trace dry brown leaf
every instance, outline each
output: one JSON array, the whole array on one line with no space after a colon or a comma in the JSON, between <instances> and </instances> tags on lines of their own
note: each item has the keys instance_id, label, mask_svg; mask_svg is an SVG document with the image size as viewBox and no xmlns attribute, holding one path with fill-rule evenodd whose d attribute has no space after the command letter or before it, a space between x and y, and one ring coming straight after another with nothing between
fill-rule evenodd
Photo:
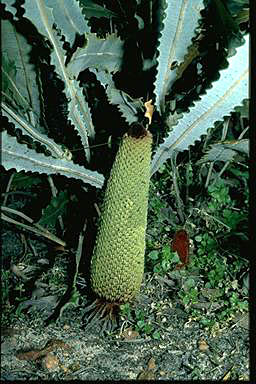
<instances>
[{"instance_id":1,"label":"dry brown leaf","mask_svg":"<svg viewBox=\"0 0 256 384\"><path fill-rule=\"evenodd\" d=\"M25 352L19 353L15 356L19 359L22 360L29 360L33 361L45 356L50 352L54 351L59 348L62 348L66 350L70 349L70 346L61 340L55 339L51 339L53 340L49 340L46 344L45 347L40 350L33 350Z\"/></svg>"},{"instance_id":2,"label":"dry brown leaf","mask_svg":"<svg viewBox=\"0 0 256 384\"><path fill-rule=\"evenodd\" d=\"M151 357L148 362L148 369L151 370L155 369L156 367L155 359L152 357Z\"/></svg>"},{"instance_id":3,"label":"dry brown leaf","mask_svg":"<svg viewBox=\"0 0 256 384\"><path fill-rule=\"evenodd\" d=\"M121 335L122 337L127 340L131 340L136 338L140 335L139 334L136 330L135 332L131 327L126 329L121 333Z\"/></svg>"},{"instance_id":4,"label":"dry brown leaf","mask_svg":"<svg viewBox=\"0 0 256 384\"><path fill-rule=\"evenodd\" d=\"M144 105L146 109L146 111L144 115L146 117L149 119L149 123L150 125L152 121L152 117L154 110L154 106L150 103L152 103L152 99L144 103Z\"/></svg>"},{"instance_id":5,"label":"dry brown leaf","mask_svg":"<svg viewBox=\"0 0 256 384\"><path fill-rule=\"evenodd\" d=\"M32 350L34 351L30 351L22 353L18 353L16 356L19 360L23 360L32 361L36 360L41 357L43 356L42 351L36 350Z\"/></svg>"},{"instance_id":6,"label":"dry brown leaf","mask_svg":"<svg viewBox=\"0 0 256 384\"><path fill-rule=\"evenodd\" d=\"M224 378L223 376L222 381L226 381L230 380L231 376L231 374L233 367L224 375Z\"/></svg>"},{"instance_id":7,"label":"dry brown leaf","mask_svg":"<svg viewBox=\"0 0 256 384\"><path fill-rule=\"evenodd\" d=\"M155 380L156 378L156 377L154 372L150 370L143 370L142 373L141 371L137 377L138 380Z\"/></svg>"},{"instance_id":8,"label":"dry brown leaf","mask_svg":"<svg viewBox=\"0 0 256 384\"><path fill-rule=\"evenodd\" d=\"M209 348L209 347L205 340L200 340L198 346L199 346L199 350L202 352L204 352L208 350Z\"/></svg>"},{"instance_id":9,"label":"dry brown leaf","mask_svg":"<svg viewBox=\"0 0 256 384\"><path fill-rule=\"evenodd\" d=\"M138 380L155 380L156 378L156 376L154 370L156 369L156 365L155 360L152 356L147 363L147 368L141 372L139 374L137 377Z\"/></svg>"},{"instance_id":10,"label":"dry brown leaf","mask_svg":"<svg viewBox=\"0 0 256 384\"><path fill-rule=\"evenodd\" d=\"M54 245L54 250L57 251L66 251L65 247L62 245L56 245L55 247Z\"/></svg>"},{"instance_id":11,"label":"dry brown leaf","mask_svg":"<svg viewBox=\"0 0 256 384\"><path fill-rule=\"evenodd\" d=\"M43 358L42 362L42 366L47 369L50 370L57 370L55 369L59 367L59 361L57 357L49 353Z\"/></svg>"}]
</instances>

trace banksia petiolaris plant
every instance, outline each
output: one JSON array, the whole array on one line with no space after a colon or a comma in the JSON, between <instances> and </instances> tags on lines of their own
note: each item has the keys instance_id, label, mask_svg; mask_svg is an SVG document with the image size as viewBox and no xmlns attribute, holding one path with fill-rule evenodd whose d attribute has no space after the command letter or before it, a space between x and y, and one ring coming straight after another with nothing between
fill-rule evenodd
<instances>
[{"instance_id":1,"label":"banksia petiolaris plant","mask_svg":"<svg viewBox=\"0 0 256 384\"><path fill-rule=\"evenodd\" d=\"M105 176L90 168L91 146L101 129L94 129L93 117L100 111L102 98L96 89L95 82L102 85L109 103L116 107L129 126L135 122L137 129L145 107L147 111L144 116L151 122L153 105L149 101L144 104L143 100L152 99L156 111L151 130L154 134L154 154L150 165L152 135L142 127L137 133L133 127L124 137L110 176L102 209L98 234L91 265L91 282L98 299L87 308L87 312L93 309L97 319L107 316L109 320L120 303L132 300L139 290L143 274L147 201L149 178L169 159L175 159L178 152L187 150L207 134L209 129L238 107L242 107L248 96L248 85L249 9L246 1L198 0L187 0L134 1L132 7L105 1L104 7L92 2L73 0L50 0L44 1L24 0L20 2L5 0L1 9L4 15L3 26L2 108L5 121L9 122L6 131L2 133L3 149L3 165L5 169L68 177L78 179L100 189L103 185ZM68 131L72 125L78 135L84 150L84 156L76 156L76 145L70 142L62 130L55 135L55 128L46 112L50 103L48 99L49 91L43 75L48 70L63 82L63 95L66 99ZM236 141L228 144L235 146L227 149L230 157L222 156L228 145L224 140L204 156L204 161L210 162L232 160L238 150ZM76 279L83 242L79 240L73 286L76 287ZM105 21L95 35L98 23L93 20L98 18L111 18L109 33ZM32 42L36 47L40 41L43 47L38 58L32 48ZM63 135L64 142L60 145L53 139ZM111 137L110 120L105 135ZM53 198L62 204L62 193ZM28 19L33 28L31 34L27 23ZM14 220L5 216L6 221Z\"/></svg>"},{"instance_id":2,"label":"banksia petiolaris plant","mask_svg":"<svg viewBox=\"0 0 256 384\"><path fill-rule=\"evenodd\" d=\"M135 297L139 290L142 282L144 268L145 236L147 218L148 198L152 137L151 133L141 126L136 125L124 136L111 171L106 190L102 209L97 237L91 263L91 276L92 288L98 296L108 301L121 303L129 301Z\"/></svg>"}]
</instances>

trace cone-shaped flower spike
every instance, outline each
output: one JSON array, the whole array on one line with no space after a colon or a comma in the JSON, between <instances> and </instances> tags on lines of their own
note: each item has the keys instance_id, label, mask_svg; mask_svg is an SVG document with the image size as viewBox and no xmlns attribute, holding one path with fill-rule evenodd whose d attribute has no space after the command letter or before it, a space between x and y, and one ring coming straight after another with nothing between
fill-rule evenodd
<instances>
[{"instance_id":1,"label":"cone-shaped flower spike","mask_svg":"<svg viewBox=\"0 0 256 384\"><path fill-rule=\"evenodd\" d=\"M126 302L134 298L140 288L143 276L144 268L145 236L147 220L148 199L152 138L152 134L141 126L136 125L124 136L114 162L108 182L103 203L97 236L91 264L91 278L92 288L98 296L112 302Z\"/></svg>"}]
</instances>

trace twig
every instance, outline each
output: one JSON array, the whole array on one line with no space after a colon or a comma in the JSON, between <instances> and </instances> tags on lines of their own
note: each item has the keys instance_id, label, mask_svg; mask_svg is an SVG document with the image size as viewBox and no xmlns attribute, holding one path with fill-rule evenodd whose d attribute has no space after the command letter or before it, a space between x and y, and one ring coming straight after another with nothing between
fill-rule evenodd
<instances>
[{"instance_id":1,"label":"twig","mask_svg":"<svg viewBox=\"0 0 256 384\"><path fill-rule=\"evenodd\" d=\"M42 227L35 223L34 225L37 227L39 226L41 228L39 229L35 228L31 226L19 222L9 217L2 213L1 217L6 221L13 224L17 225L34 233L39 236L42 236L47 238L54 242L63 246L64 248L66 245L66 243L54 235L52 234L47 230ZM33 220L27 217L20 212L17 211L11 213L15 213L19 216L25 216L28 221L33 224ZM8 211L9 210L14 211L16 210L9 209L11 208L5 209L8 207L1 207L2 210Z\"/></svg>"},{"instance_id":2,"label":"twig","mask_svg":"<svg viewBox=\"0 0 256 384\"><path fill-rule=\"evenodd\" d=\"M101 213L99 208L97 204L95 202L94 205L96 211L98 215L99 218L101 214Z\"/></svg>"},{"instance_id":3,"label":"twig","mask_svg":"<svg viewBox=\"0 0 256 384\"><path fill-rule=\"evenodd\" d=\"M227 161L223 167L214 181L213 184L214 185L218 179L220 179L221 176L227 168L232 162L230 159L229 161ZM239 136L237 140L241 140L242 138L248 130L249 128L250 127L246 127Z\"/></svg>"},{"instance_id":4,"label":"twig","mask_svg":"<svg viewBox=\"0 0 256 384\"><path fill-rule=\"evenodd\" d=\"M3 206L5 206L7 202L8 197L8 193L10 189L13 178L15 174L14 172L10 177L10 178L7 185L6 192L5 192L6 194L3 201Z\"/></svg>"},{"instance_id":5,"label":"twig","mask_svg":"<svg viewBox=\"0 0 256 384\"><path fill-rule=\"evenodd\" d=\"M50 232L48 230L37 223L34 222L34 220L27 216L23 213L14 209L7 207L1 207L1 211L2 210L9 213L19 216L30 223L31 224L32 224L36 227L41 231L47 234L47 233L50 234Z\"/></svg>"},{"instance_id":6,"label":"twig","mask_svg":"<svg viewBox=\"0 0 256 384\"><path fill-rule=\"evenodd\" d=\"M221 141L224 141L226 137L230 120L230 118L226 118L228 119L224 120L223 126L222 133ZM213 169L215 161L214 163L214 161L210 164L208 174L207 173L207 178L205 184L205 188L208 188L209 184ZM213 183L214 185L214 182Z\"/></svg>"},{"instance_id":7,"label":"twig","mask_svg":"<svg viewBox=\"0 0 256 384\"><path fill-rule=\"evenodd\" d=\"M209 167L209 168L206 181L205 184L205 188L208 188L212 172L214 166L214 162L212 162Z\"/></svg>"},{"instance_id":8,"label":"twig","mask_svg":"<svg viewBox=\"0 0 256 384\"><path fill-rule=\"evenodd\" d=\"M207 216L211 218L215 221L227 228L230 229L232 228L230 227L221 221L217 219L213 216L207 213L206 211L198 209L199 208L192 208L197 211L198 211Z\"/></svg>"}]
</instances>

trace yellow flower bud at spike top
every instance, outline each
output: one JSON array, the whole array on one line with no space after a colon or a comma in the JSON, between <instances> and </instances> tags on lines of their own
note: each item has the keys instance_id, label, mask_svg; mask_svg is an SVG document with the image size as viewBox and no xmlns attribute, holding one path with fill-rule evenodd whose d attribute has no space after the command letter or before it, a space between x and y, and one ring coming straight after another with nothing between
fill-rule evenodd
<instances>
[{"instance_id":1,"label":"yellow flower bud at spike top","mask_svg":"<svg viewBox=\"0 0 256 384\"><path fill-rule=\"evenodd\" d=\"M101 211L100 221L94 250L91 263L91 281L94 292L100 297L112 302L126 302L131 300L139 291L142 281L144 269L145 239L146 226L147 222L148 196L150 173L152 137L151 133L141 126L137 124L132 126L128 134L124 135L110 174Z\"/></svg>"}]
</instances>

